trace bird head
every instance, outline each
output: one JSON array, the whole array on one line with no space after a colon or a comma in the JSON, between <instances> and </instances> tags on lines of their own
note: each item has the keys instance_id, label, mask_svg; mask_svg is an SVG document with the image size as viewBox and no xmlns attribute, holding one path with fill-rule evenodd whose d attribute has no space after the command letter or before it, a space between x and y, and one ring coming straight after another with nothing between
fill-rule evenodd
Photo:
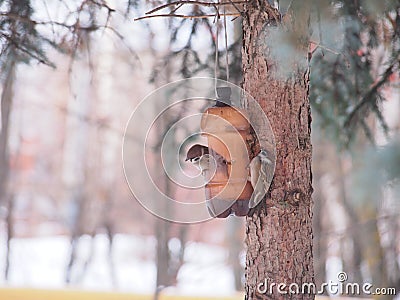
<instances>
[{"instance_id":1,"label":"bird head","mask_svg":"<svg viewBox=\"0 0 400 300\"><path fill-rule=\"evenodd\" d=\"M198 144L194 145L188 150L187 155L185 161L196 162L204 155L209 153L208 147Z\"/></svg>"},{"instance_id":2,"label":"bird head","mask_svg":"<svg viewBox=\"0 0 400 300\"><path fill-rule=\"evenodd\" d=\"M272 162L267 151L265 149L261 149L261 150L258 155L260 159L263 162L267 162L265 163L271 164Z\"/></svg>"}]
</instances>

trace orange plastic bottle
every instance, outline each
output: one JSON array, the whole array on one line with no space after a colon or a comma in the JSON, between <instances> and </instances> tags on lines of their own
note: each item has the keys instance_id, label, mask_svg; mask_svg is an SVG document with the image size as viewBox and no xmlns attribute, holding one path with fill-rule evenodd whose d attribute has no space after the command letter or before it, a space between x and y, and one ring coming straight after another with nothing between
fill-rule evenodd
<instances>
[{"instance_id":1,"label":"orange plastic bottle","mask_svg":"<svg viewBox=\"0 0 400 300\"><path fill-rule=\"evenodd\" d=\"M251 127L245 110L230 105L230 87L217 88L218 97L217 104L213 107L208 108L204 113L201 123L201 128L208 141L209 154L214 157L217 164L215 172L207 184L205 188L208 209L211 215L215 217L224 218L232 214L239 216L246 216L249 210L248 205L253 189L248 179L249 173L248 169L250 148L247 141L251 136L250 131Z\"/></svg>"}]
</instances>

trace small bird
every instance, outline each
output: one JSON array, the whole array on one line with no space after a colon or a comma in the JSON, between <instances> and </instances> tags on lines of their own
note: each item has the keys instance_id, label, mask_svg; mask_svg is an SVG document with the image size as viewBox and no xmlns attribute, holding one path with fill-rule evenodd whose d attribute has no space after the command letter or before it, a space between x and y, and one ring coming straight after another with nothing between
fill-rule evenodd
<instances>
[{"instance_id":1,"label":"small bird","mask_svg":"<svg viewBox=\"0 0 400 300\"><path fill-rule=\"evenodd\" d=\"M201 171L204 176L205 171L209 169L210 162L210 158L209 151L208 147L199 144L195 144L197 145L194 145L188 150L187 155L185 161L189 161L194 164L197 168L201 170Z\"/></svg>"},{"instance_id":2,"label":"small bird","mask_svg":"<svg viewBox=\"0 0 400 300\"><path fill-rule=\"evenodd\" d=\"M271 160L268 156L267 150L262 149L251 161L249 165L250 173L250 181L254 191L250 199L249 204L249 208L254 208L262 199L267 192L269 187L267 184L267 180L272 180L273 174L273 164Z\"/></svg>"},{"instance_id":3,"label":"small bird","mask_svg":"<svg viewBox=\"0 0 400 300\"><path fill-rule=\"evenodd\" d=\"M184 160L187 161L193 162L199 160L201 156L206 155L204 154L209 154L209 150L208 147L199 144L195 144L197 145L194 145L188 150L186 159Z\"/></svg>"},{"instance_id":4,"label":"small bird","mask_svg":"<svg viewBox=\"0 0 400 300\"><path fill-rule=\"evenodd\" d=\"M222 165L220 164L226 165L228 164L226 160L219 154L214 151L213 155L209 154L209 148L200 144L196 144L189 149L185 161L189 161L194 164L197 168L201 170L203 176L207 171L211 170L213 174L218 167L217 165ZM227 173L227 167L226 170Z\"/></svg>"}]
</instances>

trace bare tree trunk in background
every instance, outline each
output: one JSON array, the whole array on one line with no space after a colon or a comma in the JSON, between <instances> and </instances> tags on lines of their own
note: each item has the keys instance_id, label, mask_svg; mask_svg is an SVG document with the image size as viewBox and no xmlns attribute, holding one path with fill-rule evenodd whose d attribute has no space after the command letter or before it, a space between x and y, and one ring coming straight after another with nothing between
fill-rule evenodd
<instances>
[{"instance_id":1,"label":"bare tree trunk in background","mask_svg":"<svg viewBox=\"0 0 400 300\"><path fill-rule=\"evenodd\" d=\"M64 145L64 163L63 178L67 193L68 200L71 206L70 227L71 232L69 261L66 268L65 283L70 283L74 280L73 271L76 260L78 246L80 237L85 233L91 233L94 231L90 217L95 213L92 209L91 202L95 196L87 191L90 183L91 175L88 169L90 159L92 159L93 153L90 153L90 142L91 134L89 125L85 120L72 115L68 115L66 121L66 131ZM68 110L77 111L84 115L91 113L91 75L89 67L85 62L78 62L75 67L74 72L80 73L79 80L74 80L74 76L70 75L71 86L75 95L69 99L67 104Z\"/></svg>"},{"instance_id":2,"label":"bare tree trunk in background","mask_svg":"<svg viewBox=\"0 0 400 300\"><path fill-rule=\"evenodd\" d=\"M184 262L184 258L186 239L188 226L185 224L172 224L171 222L160 219L156 219L156 236L157 240L156 259L157 270L156 287L153 299L155 300L159 299L159 295L164 288L175 285L177 280L177 276L180 269ZM174 226L177 226L178 234L178 239L180 243L180 249L178 253L172 252L168 245L171 237L171 232Z\"/></svg>"},{"instance_id":3,"label":"bare tree trunk in background","mask_svg":"<svg viewBox=\"0 0 400 300\"><path fill-rule=\"evenodd\" d=\"M324 213L326 213L325 198L322 189L320 178L323 176L322 163L325 157L324 153L325 145L319 140L318 142L320 147L315 152L313 158L313 174L317 180L313 181L314 190L313 197L314 201L313 216L314 214L313 222L314 244L314 253L315 275L316 285L319 286L326 280L326 270L327 248L327 235L324 233L327 229L324 221L326 220Z\"/></svg>"},{"instance_id":4,"label":"bare tree trunk in background","mask_svg":"<svg viewBox=\"0 0 400 300\"><path fill-rule=\"evenodd\" d=\"M156 294L161 291L165 287L170 286L170 279L168 275L169 265L169 255L168 244L170 228L171 223L167 221L160 219L156 219L156 236L157 240L156 261L157 267L156 290Z\"/></svg>"},{"instance_id":5,"label":"bare tree trunk in background","mask_svg":"<svg viewBox=\"0 0 400 300\"><path fill-rule=\"evenodd\" d=\"M13 93L16 63L14 59L14 52L12 49L9 54L9 58L10 64L6 70L1 99L1 120L0 143L0 205L4 205L6 208L6 220L7 231L6 258L4 274L6 281L8 277L10 264L9 258L11 249L11 245L10 245L13 234L13 220L12 216L13 206L13 196L9 195L8 187L8 183L10 168L9 155L8 148L9 134L10 116L12 107Z\"/></svg>"},{"instance_id":6,"label":"bare tree trunk in background","mask_svg":"<svg viewBox=\"0 0 400 300\"><path fill-rule=\"evenodd\" d=\"M156 250L156 264L157 270L155 291L154 296L154 300L157 300L162 290L172 284L169 274L169 268L170 256L168 246L168 242L170 237L171 227L172 223L160 218L156 218L155 223L155 233L157 241ZM157 166L156 169L159 175L161 183L164 187L164 193L167 195L171 195L171 185L167 174ZM161 127L159 129L158 143L156 151L161 151L161 145L167 129L170 125L164 114ZM159 202L164 205L163 211L165 211L167 216L171 214L170 207L165 201ZM165 72L168 80L171 73L169 68ZM172 148L174 145L168 145Z\"/></svg>"},{"instance_id":7,"label":"bare tree trunk in background","mask_svg":"<svg viewBox=\"0 0 400 300\"><path fill-rule=\"evenodd\" d=\"M366 267L368 278L375 287L389 287L388 273L385 261L385 255L381 239L381 233L379 230L378 225L381 211L380 210L380 204L382 201L383 195L383 191L379 190L377 195L366 195L361 199L352 202L349 206L348 212L354 211L355 217L358 222L355 227L356 229L354 233L360 244L360 250L361 258ZM369 142L366 137L360 136L356 142L354 151L351 156L353 168L356 170L365 165L364 157L357 154L362 153L366 146ZM375 299L391 299L393 296L385 295L375 295ZM374 122L374 118L369 118L367 121L372 128Z\"/></svg>"},{"instance_id":8,"label":"bare tree trunk in background","mask_svg":"<svg viewBox=\"0 0 400 300\"><path fill-rule=\"evenodd\" d=\"M9 122L12 106L13 90L15 74L15 61L13 61L12 54L10 54L10 58L11 62L5 75L5 79L3 84L3 88L1 98L1 120L0 143L0 203L6 201L7 197L7 183L10 169L9 162L8 144L9 134Z\"/></svg>"},{"instance_id":9,"label":"bare tree trunk in background","mask_svg":"<svg viewBox=\"0 0 400 300\"><path fill-rule=\"evenodd\" d=\"M253 96L259 103L269 119L276 138L277 161L274 179L265 202L257 206L252 216L247 217L246 240L247 247L246 278L246 299L314 299L313 293L309 294L279 295L275 289L273 294L259 292L256 286L268 279L269 283L297 283L300 287L304 283L314 283L314 277L312 247L312 184L311 161L312 152L311 145L311 120L309 98L309 70L294 72L292 77L285 80L277 79L274 69L276 62L268 55L269 31L275 21L271 14L272 8L266 2L253 1L248 2L243 18L243 46L242 53L243 75L243 88ZM308 15L307 3L292 2L298 21L292 17L293 27L308 33L308 17L298 15L299 11ZM307 51L304 48L304 59L307 59ZM265 26L268 22L273 24L269 27Z\"/></svg>"},{"instance_id":10,"label":"bare tree trunk in background","mask_svg":"<svg viewBox=\"0 0 400 300\"><path fill-rule=\"evenodd\" d=\"M161 291L166 287L176 285L177 276L180 268L183 264L186 238L188 227L186 224L174 224L169 221L166 221L160 218L157 218L156 223L156 231L155 231L157 240L156 257L157 272L156 283L156 288L154 296L154 299L157 300ZM176 249L169 249L169 242L171 237L171 233L173 228L177 226L178 234L178 239L180 243L180 248L179 253L171 252ZM165 192L167 195L171 195L172 189L170 180L166 174L164 174L165 178L165 184L166 188ZM166 203L165 207L165 211L171 208ZM169 129L169 126L165 127Z\"/></svg>"},{"instance_id":11,"label":"bare tree trunk in background","mask_svg":"<svg viewBox=\"0 0 400 300\"><path fill-rule=\"evenodd\" d=\"M232 266L234 278L235 288L238 291L243 291L243 277L244 269L241 263L240 258L240 253L244 250L243 239L241 233L244 227L244 223L242 218L228 218L227 221L228 242L229 256L229 264ZM240 39L242 36L242 23L240 19L237 19L234 23L234 31L233 38L235 41ZM240 72L239 76L237 75L234 77L240 77L236 80L231 80L234 84L240 85L241 77L242 74ZM231 62L238 65L237 69L240 69L240 61L236 62Z\"/></svg>"},{"instance_id":12,"label":"bare tree trunk in background","mask_svg":"<svg viewBox=\"0 0 400 300\"><path fill-rule=\"evenodd\" d=\"M362 229L360 234L363 252L363 258L368 267L374 286L381 287L389 287L386 267L385 262L384 253L382 248L380 235L377 223L377 210L371 205L364 205L362 208L358 206L358 211L360 222L363 224ZM390 299L393 297L381 295L382 296L377 296L377 299Z\"/></svg>"},{"instance_id":13,"label":"bare tree trunk in background","mask_svg":"<svg viewBox=\"0 0 400 300\"><path fill-rule=\"evenodd\" d=\"M65 279L65 283L69 285L72 281L73 275L73 270L75 263L77 255L77 249L79 241L79 238L83 235L84 231L84 217L83 217L86 198L83 194L83 188L78 188L72 200L77 207L77 215L73 222L71 230L70 245L70 251L69 260L66 268Z\"/></svg>"},{"instance_id":14,"label":"bare tree trunk in background","mask_svg":"<svg viewBox=\"0 0 400 300\"><path fill-rule=\"evenodd\" d=\"M157 271L155 292L153 298L155 300L159 299L162 290L166 287L176 284L178 272L183 263L185 250L186 238L188 230L188 225L184 224L174 224L170 221L166 221L160 218L156 218L155 225L155 233L157 241L156 250L156 263ZM172 126L174 124L183 117L184 110L175 115L162 115L163 119L161 127L159 129L159 134L156 148L156 152L161 150L163 139ZM169 248L168 244L171 237L171 233L175 226L177 226L178 232L178 238L180 242L180 249L179 253L172 253ZM174 195L173 185L168 177L168 173L164 173L160 174L160 178L165 180L162 183L165 188L164 194L168 195ZM166 76L161 81L170 82L172 71L169 63L162 73ZM164 210L166 215L172 215L173 213L169 205L164 201L160 201L165 204ZM167 146L171 149L177 149L178 145L176 142L171 140ZM157 166L157 171L161 170ZM161 85L160 81L157 85Z\"/></svg>"},{"instance_id":15,"label":"bare tree trunk in background","mask_svg":"<svg viewBox=\"0 0 400 300\"><path fill-rule=\"evenodd\" d=\"M116 273L116 268L113 255L113 248L115 235L114 224L114 220L110 217L109 213L112 209L113 201L113 194L110 189L106 194L106 202L103 208L102 218L104 221L103 225L106 231L107 236L108 240L108 261L110 273L110 277L114 288L117 288L118 285Z\"/></svg>"},{"instance_id":16,"label":"bare tree trunk in background","mask_svg":"<svg viewBox=\"0 0 400 300\"><path fill-rule=\"evenodd\" d=\"M243 249L243 244L242 238L240 232L243 226L243 220L239 218L229 218L226 220L227 224L227 237L229 253L229 264L232 266L234 278L235 288L238 292L243 290L243 284L242 280L243 272L243 268L240 261L240 254Z\"/></svg>"},{"instance_id":17,"label":"bare tree trunk in background","mask_svg":"<svg viewBox=\"0 0 400 300\"><path fill-rule=\"evenodd\" d=\"M398 259L399 252L398 248L399 234L400 227L399 224L398 215L392 217L387 220L387 231L389 242L389 244L385 250L386 265L388 269L388 275L390 284L388 285L391 287L395 287L398 292L400 289L400 269Z\"/></svg>"},{"instance_id":18,"label":"bare tree trunk in background","mask_svg":"<svg viewBox=\"0 0 400 300\"><path fill-rule=\"evenodd\" d=\"M4 274L5 280L8 280L9 273L10 267L11 244L11 241L13 237L14 229L13 215L14 201L14 195L10 195L9 200L8 198L7 213L6 219L7 229L6 254L5 267Z\"/></svg>"},{"instance_id":19,"label":"bare tree trunk in background","mask_svg":"<svg viewBox=\"0 0 400 300\"><path fill-rule=\"evenodd\" d=\"M363 280L361 272L362 264L362 253L363 249L361 245L360 234L359 222L357 214L350 202L349 198L346 191L346 180L349 180L344 171L343 168L342 154L337 152L335 154L337 161L333 164L333 168L337 167L336 168L336 182L339 189L339 203L343 206L345 211L348 215L348 224L351 229L349 233L350 235L349 239L352 243L351 252L351 256L347 261L343 256L344 266L344 271L348 274L349 278L352 278L352 282L362 284ZM349 248L345 246L345 251Z\"/></svg>"},{"instance_id":20,"label":"bare tree trunk in background","mask_svg":"<svg viewBox=\"0 0 400 300\"><path fill-rule=\"evenodd\" d=\"M155 225L155 232L157 241L156 252L156 265L157 267L156 284L154 296L154 300L158 299L161 292L164 288L174 284L171 277L170 270L170 254L168 244L170 238L171 228L172 223L161 218L157 218ZM167 174L163 171L159 178L163 180L163 184L165 188L164 193L167 195L171 195L172 189L171 183L169 179ZM170 128L170 125L166 119L163 119L163 128L160 128L159 143L158 151L161 151L161 144L167 128ZM163 212L164 210L168 216L171 214L170 207L165 201L160 201L164 206ZM170 145L171 149L174 145Z\"/></svg>"}]
</instances>

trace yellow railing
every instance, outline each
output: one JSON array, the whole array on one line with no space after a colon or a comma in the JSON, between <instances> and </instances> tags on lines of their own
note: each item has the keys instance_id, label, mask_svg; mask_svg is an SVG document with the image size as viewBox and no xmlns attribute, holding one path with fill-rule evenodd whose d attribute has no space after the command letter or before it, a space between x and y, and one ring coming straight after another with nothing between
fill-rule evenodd
<instances>
[{"instance_id":1,"label":"yellow railing","mask_svg":"<svg viewBox=\"0 0 400 300\"><path fill-rule=\"evenodd\" d=\"M154 299L152 295L143 295L124 293L98 292L81 291L71 290L52 290L30 289L0 288L0 300L152 300ZM158 300L243 300L244 296L239 294L234 297L209 297L185 296L165 295L161 294Z\"/></svg>"},{"instance_id":2,"label":"yellow railing","mask_svg":"<svg viewBox=\"0 0 400 300\"><path fill-rule=\"evenodd\" d=\"M144 295L129 293L99 292L71 290L54 290L32 289L0 288L0 300L154 300L154 295ZM245 299L243 294L238 293L237 296L228 297L208 296L190 296L161 294L158 300L241 300ZM336 297L335 300L352 300L356 298L344 297ZM329 297L319 296L315 300L329 300ZM358 300L366 299L364 298L357 298Z\"/></svg>"}]
</instances>

